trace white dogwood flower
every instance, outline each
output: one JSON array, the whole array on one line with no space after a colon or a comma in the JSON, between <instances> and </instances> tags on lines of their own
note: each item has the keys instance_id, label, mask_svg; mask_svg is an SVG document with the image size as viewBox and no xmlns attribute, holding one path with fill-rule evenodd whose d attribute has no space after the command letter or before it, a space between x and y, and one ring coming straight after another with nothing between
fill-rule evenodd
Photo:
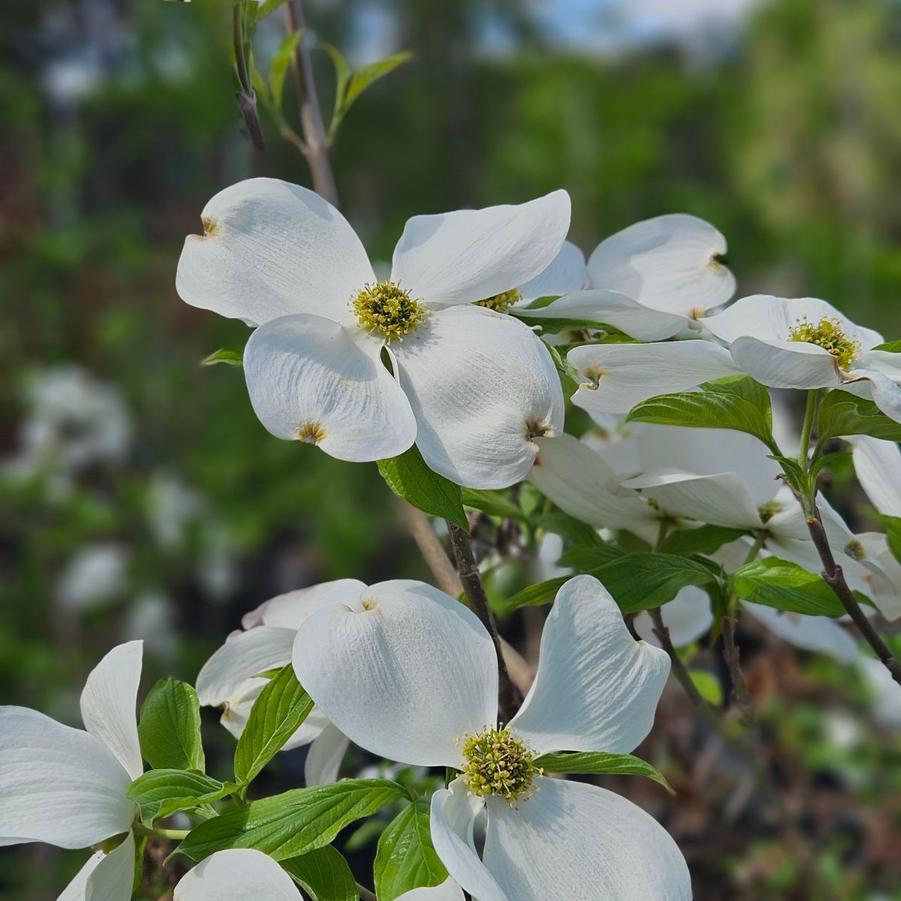
<instances>
[{"instance_id":1,"label":"white dogwood flower","mask_svg":"<svg viewBox=\"0 0 901 901\"><path fill-rule=\"evenodd\" d=\"M246 901L249 897L259 901L301 901L302 895L287 872L271 857L255 849L236 848L216 852L191 869L181 879L174 889L174 901ZM463 901L463 893L450 879L438 886L413 889L397 897L396 901Z\"/></svg>"},{"instance_id":2,"label":"white dogwood flower","mask_svg":"<svg viewBox=\"0 0 901 901\"><path fill-rule=\"evenodd\" d=\"M764 295L744 297L719 314L701 320L708 330L728 345L735 364L762 384L777 388L810 389L853 386L868 393L883 412L896 421L901 421L901 354L874 349L884 341L879 333L855 324L827 302L816 298L789 299Z\"/></svg>"},{"instance_id":3,"label":"white dogwood flower","mask_svg":"<svg viewBox=\"0 0 901 901\"><path fill-rule=\"evenodd\" d=\"M176 288L186 302L258 326L247 343L243 361L251 402L262 424L276 437L312 443L341 460L366 461L399 455L415 442L430 468L468 487L503 488L524 478L534 458L534 437L561 431L563 423L563 395L552 359L536 335L516 319L489 309L499 297L542 273L559 253L569 224L570 200L563 190L517 206L500 206L410 218L396 247L389 280L378 281L359 238L339 212L312 191L282 181L260 178L241 182L218 193L203 209L204 235L187 237L178 268Z\"/></svg>"},{"instance_id":4,"label":"white dogwood flower","mask_svg":"<svg viewBox=\"0 0 901 901\"><path fill-rule=\"evenodd\" d=\"M586 269L588 287L582 290L573 289L545 307L528 310L528 316L535 318L568 318L612 326L639 340L659 341L681 333L699 332L697 320L709 311L721 306L731 298L735 289L735 278L721 260L726 251L726 241L721 233L704 220L685 214L669 214L635 223L602 241L590 256ZM575 259L570 265L575 272Z\"/></svg>"},{"instance_id":5,"label":"white dogwood flower","mask_svg":"<svg viewBox=\"0 0 901 901\"><path fill-rule=\"evenodd\" d=\"M269 679L261 674L290 664L295 636L307 618L318 610L336 603L355 603L368 589L364 583L350 578L323 583L283 594L268 600L242 618L243 631L235 631L203 666L196 680L196 687L201 705L222 708L221 722L237 739L242 734L254 703ZM336 780L349 741L315 706L303 723L283 747L283 751L309 745L305 766L306 785L330 784Z\"/></svg>"},{"instance_id":6,"label":"white dogwood flower","mask_svg":"<svg viewBox=\"0 0 901 901\"><path fill-rule=\"evenodd\" d=\"M431 798L431 834L436 851L456 883L480 901L547 901L579 898L688 899L691 895L690 875L680 850L657 822L634 804L597 786L544 777L534 761L542 754L561 751L631 752L648 733L670 665L666 653L632 638L614 601L595 578L579 575L561 587L542 634L537 675L521 708L508 724L497 725L498 670L493 641L477 617L453 598L421 582L394 581L371 587L357 604L339 604L312 614L296 637L293 659L298 678L326 715L354 741L375 754L410 765L454 768L460 775ZM481 857L473 841L474 820L487 810L487 834Z\"/></svg>"},{"instance_id":7,"label":"white dogwood flower","mask_svg":"<svg viewBox=\"0 0 901 901\"><path fill-rule=\"evenodd\" d=\"M142 665L142 643L137 641L117 646L106 655L88 676L80 701L85 731L68 727L36 711L16 706L0 706L0 846L39 841L69 849L101 846L60 896L60 901L82 901L102 898L106 901L127 901L131 898L135 852L131 828L138 810L125 792L143 770L136 720L136 700ZM118 844L110 841L124 835Z\"/></svg>"}]
</instances>

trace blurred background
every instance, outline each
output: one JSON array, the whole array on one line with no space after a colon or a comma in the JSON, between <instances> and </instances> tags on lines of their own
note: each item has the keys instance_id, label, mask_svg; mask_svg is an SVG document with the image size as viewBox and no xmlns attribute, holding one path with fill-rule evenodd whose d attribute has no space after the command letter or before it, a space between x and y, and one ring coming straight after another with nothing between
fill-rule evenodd
<instances>
[{"instance_id":1,"label":"blurred background","mask_svg":"<svg viewBox=\"0 0 901 901\"><path fill-rule=\"evenodd\" d=\"M256 173L309 184L305 162L262 115L268 148L255 153L236 114L229 45L231 9L224 0L166 3L159 0L6 0L0 7L0 557L2 702L30 706L74 724L83 677L113 643L138 636L146 641L144 690L166 673L192 682L201 664L247 611L274 594L330 578L430 578L374 465L349 465L267 435L249 408L240 368L198 365L214 349L243 346L247 328L183 305L173 287L183 235L200 230L199 210L218 189ZM589 253L601 238L644 217L680 210L708 218L725 233L740 292L824 296L858 321L897 337L901 264L901 3L878 0L308 0L309 35L340 47L355 66L406 48L415 58L364 94L343 123L333 157L343 208L376 259L387 259L408 215L527 199L563 185L574 198L572 238ZM752 776L697 724L676 687L665 697L655 731L639 752L664 770L678 791L675 800L640 780L607 781L664 821L689 859L698 899L899 899L901 889L901 712L880 705L872 687L826 658L801 653L746 625L744 662L767 740L766 765L785 805L764 804ZM86 857L31 845L0 853L0 897L50 900ZM264 787L274 792L300 784L303 750L277 759ZM211 714L206 734L213 775L224 775L233 742ZM261 69L281 38L282 17L274 14L261 28L256 41ZM314 51L324 109L330 109L335 77L326 53ZM527 562L512 560L494 590L527 580ZM364 865L373 848L371 831L350 837L350 849ZM840 508L847 492L840 472L833 494ZM517 619L507 633L529 636ZM499 532L484 531L482 553Z\"/></svg>"}]
</instances>

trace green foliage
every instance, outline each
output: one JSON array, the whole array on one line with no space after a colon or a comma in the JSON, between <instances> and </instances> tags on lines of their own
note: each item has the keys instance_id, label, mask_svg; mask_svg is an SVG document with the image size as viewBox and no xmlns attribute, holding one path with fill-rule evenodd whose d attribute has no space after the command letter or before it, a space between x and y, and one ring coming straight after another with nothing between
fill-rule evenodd
<instances>
[{"instance_id":1,"label":"green foliage","mask_svg":"<svg viewBox=\"0 0 901 901\"><path fill-rule=\"evenodd\" d=\"M716 581L716 573L711 567L691 558L674 554L644 553L627 554L617 553L614 558L585 570L591 575L595 576L611 594L624 613L633 613L659 606L671 600L682 588L691 585L704 587ZM553 600L557 591L571 577L561 577L530 585L506 601L507 608L546 604ZM605 550L598 559L609 556ZM578 553L588 555L585 550L580 549Z\"/></svg>"},{"instance_id":2,"label":"green foliage","mask_svg":"<svg viewBox=\"0 0 901 901\"><path fill-rule=\"evenodd\" d=\"M336 75L335 98L332 116L328 131L329 142L333 141L344 118L353 104L366 89L398 67L412 59L412 53L402 52L391 55L381 60L368 64L353 72L344 57L337 48L330 44L320 44L331 58L334 66Z\"/></svg>"},{"instance_id":3,"label":"green foliage","mask_svg":"<svg viewBox=\"0 0 901 901\"><path fill-rule=\"evenodd\" d=\"M699 553L708 555L713 553L722 546L736 540L747 532L743 530L713 525L704 525L694 529L682 529L672 532L664 542L662 549L665 553L682 554L688 554Z\"/></svg>"},{"instance_id":4,"label":"green foliage","mask_svg":"<svg viewBox=\"0 0 901 901\"><path fill-rule=\"evenodd\" d=\"M643 422L690 427L728 429L746 432L758 438L769 447L773 448L771 404L767 390L749 377L731 377L703 384L698 391L659 395L637 404L629 413L627 421Z\"/></svg>"},{"instance_id":5,"label":"green foliage","mask_svg":"<svg viewBox=\"0 0 901 901\"><path fill-rule=\"evenodd\" d=\"M280 861L282 866L313 901L358 901L359 895L352 872L345 858L333 847L327 845L299 856Z\"/></svg>"},{"instance_id":6,"label":"green foliage","mask_svg":"<svg viewBox=\"0 0 901 901\"><path fill-rule=\"evenodd\" d=\"M220 782L195 770L157 769L146 772L136 779L129 788L127 794L139 806L142 821L148 825L157 819L164 818L177 811L193 809L201 804L211 803L234 790L234 785Z\"/></svg>"},{"instance_id":7,"label":"green foliage","mask_svg":"<svg viewBox=\"0 0 901 901\"><path fill-rule=\"evenodd\" d=\"M285 78L296 47L303 35L299 30L285 35L271 60L269 80L269 89L272 106L280 110L282 106L282 98Z\"/></svg>"},{"instance_id":8,"label":"green foliage","mask_svg":"<svg viewBox=\"0 0 901 901\"><path fill-rule=\"evenodd\" d=\"M241 786L247 785L275 755L305 720L315 704L296 679L293 668L290 664L278 671L263 689L254 703L246 725L238 741L234 758L235 778Z\"/></svg>"},{"instance_id":9,"label":"green foliage","mask_svg":"<svg viewBox=\"0 0 901 901\"><path fill-rule=\"evenodd\" d=\"M239 367L243 365L243 352L228 348L221 348L210 354L201 361L201 366L209 366L222 364Z\"/></svg>"},{"instance_id":10,"label":"green foliage","mask_svg":"<svg viewBox=\"0 0 901 901\"><path fill-rule=\"evenodd\" d=\"M469 528L462 505L461 488L454 483L429 469L415 445L402 455L378 461L378 471L394 493L426 513L446 519L464 528Z\"/></svg>"},{"instance_id":11,"label":"green foliage","mask_svg":"<svg viewBox=\"0 0 901 901\"><path fill-rule=\"evenodd\" d=\"M703 670L693 669L689 669L688 672L692 682L695 686L702 698L708 703L714 706L720 706L724 700L722 687L718 679L710 673Z\"/></svg>"},{"instance_id":12,"label":"green foliage","mask_svg":"<svg viewBox=\"0 0 901 901\"><path fill-rule=\"evenodd\" d=\"M674 793L666 778L653 766L640 758L630 754L614 754L599 752L579 752L575 753L559 753L543 755L535 761L535 765L547 773L558 773L592 775L640 775L653 780L670 792Z\"/></svg>"},{"instance_id":13,"label":"green foliage","mask_svg":"<svg viewBox=\"0 0 901 901\"><path fill-rule=\"evenodd\" d=\"M880 517L885 528L888 545L894 557L901 563L901 517L884 514Z\"/></svg>"},{"instance_id":14,"label":"green foliage","mask_svg":"<svg viewBox=\"0 0 901 901\"><path fill-rule=\"evenodd\" d=\"M479 510L490 515L511 519L526 521L527 517L523 510L507 498L505 492L493 490L482 490L462 488L462 501L464 506Z\"/></svg>"},{"instance_id":15,"label":"green foliage","mask_svg":"<svg viewBox=\"0 0 901 901\"><path fill-rule=\"evenodd\" d=\"M374 869L376 893L380 901L392 901L405 892L418 887L437 886L447 878L447 871L435 852L431 839L429 802L420 800L411 804L398 814L383 832L379 840Z\"/></svg>"},{"instance_id":16,"label":"green foliage","mask_svg":"<svg viewBox=\"0 0 901 901\"><path fill-rule=\"evenodd\" d=\"M199 701L195 688L171 677L156 683L147 695L141 710L138 729L142 754L145 760L155 769L205 770L205 759L201 736Z\"/></svg>"},{"instance_id":17,"label":"green foliage","mask_svg":"<svg viewBox=\"0 0 901 901\"><path fill-rule=\"evenodd\" d=\"M872 401L839 389L829 391L819 408L817 433L820 443L830 438L861 434L892 441L901 441L901 425L885 415Z\"/></svg>"},{"instance_id":18,"label":"green foliage","mask_svg":"<svg viewBox=\"0 0 901 901\"><path fill-rule=\"evenodd\" d=\"M737 596L743 599L782 610L817 616L840 617L846 612L831 589L820 576L810 572L798 565L775 557L770 557L747 563L732 574L731 585Z\"/></svg>"},{"instance_id":19,"label":"green foliage","mask_svg":"<svg viewBox=\"0 0 901 901\"><path fill-rule=\"evenodd\" d=\"M331 843L340 830L358 819L371 815L390 802L406 795L406 790L395 782L378 779L374 780L343 780L334 784L293 790L234 808L198 825L178 847L178 851L198 862L218 850L240 847L258 849L280 861L306 854Z\"/></svg>"}]
</instances>

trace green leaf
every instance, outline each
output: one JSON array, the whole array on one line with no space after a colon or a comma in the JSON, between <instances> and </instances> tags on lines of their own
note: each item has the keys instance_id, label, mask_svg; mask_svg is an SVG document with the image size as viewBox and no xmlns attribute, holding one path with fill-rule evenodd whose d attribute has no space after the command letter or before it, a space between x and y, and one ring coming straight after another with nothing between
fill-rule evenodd
<instances>
[{"instance_id":1,"label":"green leaf","mask_svg":"<svg viewBox=\"0 0 901 901\"><path fill-rule=\"evenodd\" d=\"M592 572L624 555L622 551L608 543L599 545L577 545L564 552L558 562L560 566L573 569L579 572Z\"/></svg>"},{"instance_id":2,"label":"green leaf","mask_svg":"<svg viewBox=\"0 0 901 901\"><path fill-rule=\"evenodd\" d=\"M625 554L591 572L600 580L617 602L624 613L632 613L652 608L672 600L681 589L691 585L702 587L715 581L717 575L711 568L689 557L674 554L652 553Z\"/></svg>"},{"instance_id":3,"label":"green leaf","mask_svg":"<svg viewBox=\"0 0 901 901\"><path fill-rule=\"evenodd\" d=\"M407 795L406 790L394 781L377 780L343 780L334 784L293 790L231 809L198 825L178 847L178 851L197 861L225 848L255 848L280 861L308 853L331 843L340 831L354 821L369 816L393 800Z\"/></svg>"},{"instance_id":4,"label":"green leaf","mask_svg":"<svg viewBox=\"0 0 901 901\"><path fill-rule=\"evenodd\" d=\"M344 56L332 44L322 43L320 45L330 56L336 71L335 101L328 133L329 142L333 141L341 122L355 101L369 86L412 58L410 52L401 52L365 66L352 73Z\"/></svg>"},{"instance_id":5,"label":"green leaf","mask_svg":"<svg viewBox=\"0 0 901 901\"><path fill-rule=\"evenodd\" d=\"M276 107L281 108L283 91L286 74L296 47L302 36L302 31L296 31L288 34L283 38L271 61L269 80L269 86L271 94L271 103Z\"/></svg>"},{"instance_id":6,"label":"green leaf","mask_svg":"<svg viewBox=\"0 0 901 901\"><path fill-rule=\"evenodd\" d=\"M535 765L547 773L586 774L640 775L651 779L661 785L670 793L674 793L666 778L653 766L640 758L630 754L616 754L597 752L580 752L576 753L558 753L541 756L535 761Z\"/></svg>"},{"instance_id":7,"label":"green leaf","mask_svg":"<svg viewBox=\"0 0 901 901\"><path fill-rule=\"evenodd\" d=\"M150 825L154 820L168 816L177 811L191 809L201 804L212 802L231 792L235 788L230 784L221 782L195 770L156 769L148 771L137 778L128 789L127 794L140 808L142 822Z\"/></svg>"},{"instance_id":8,"label":"green leaf","mask_svg":"<svg viewBox=\"0 0 901 901\"><path fill-rule=\"evenodd\" d=\"M665 541L662 549L665 553L682 554L700 553L705 554L712 554L723 545L735 540L746 534L745 530L712 525L705 525L698 528L690 529L681 529L672 533Z\"/></svg>"},{"instance_id":9,"label":"green leaf","mask_svg":"<svg viewBox=\"0 0 901 901\"><path fill-rule=\"evenodd\" d=\"M201 737L201 723L198 697L194 688L188 684L172 678L158 681L149 692L142 707L138 729L141 748L144 759L155 769L205 770L205 760Z\"/></svg>"},{"instance_id":10,"label":"green leaf","mask_svg":"<svg viewBox=\"0 0 901 901\"><path fill-rule=\"evenodd\" d=\"M806 497L810 495L811 491L810 478L804 468L796 459L777 454L771 454L771 458L777 462L782 467L784 476L790 485L801 495Z\"/></svg>"},{"instance_id":11,"label":"green leaf","mask_svg":"<svg viewBox=\"0 0 901 901\"><path fill-rule=\"evenodd\" d=\"M289 873L297 884L315 901L360 901L354 877L347 861L334 847L328 845L300 856L281 861L282 867Z\"/></svg>"},{"instance_id":12,"label":"green leaf","mask_svg":"<svg viewBox=\"0 0 901 901\"><path fill-rule=\"evenodd\" d=\"M886 537L889 548L896 559L901 563L901 517L884 514L880 517L886 529Z\"/></svg>"},{"instance_id":13,"label":"green leaf","mask_svg":"<svg viewBox=\"0 0 901 901\"><path fill-rule=\"evenodd\" d=\"M747 563L732 574L731 583L734 591L740 598L779 609L810 615L838 617L844 614L845 610L831 589L819 575L810 572L797 564L773 557Z\"/></svg>"},{"instance_id":14,"label":"green leaf","mask_svg":"<svg viewBox=\"0 0 901 901\"><path fill-rule=\"evenodd\" d=\"M817 435L820 442L834 437L861 434L892 441L901 441L901 425L882 413L872 401L838 389L829 392L821 403L819 411Z\"/></svg>"},{"instance_id":15,"label":"green leaf","mask_svg":"<svg viewBox=\"0 0 901 901\"><path fill-rule=\"evenodd\" d=\"M773 448L771 403L766 389L748 377L732 377L704 384L699 391L659 395L637 404L629 413L627 420L689 427L731 429L749 433L763 441L768 447Z\"/></svg>"},{"instance_id":16,"label":"green leaf","mask_svg":"<svg viewBox=\"0 0 901 901\"><path fill-rule=\"evenodd\" d=\"M234 366L243 366L243 353L229 348L221 348L206 357L201 361L200 365L205 366L210 366L218 364L224 364Z\"/></svg>"},{"instance_id":17,"label":"green leaf","mask_svg":"<svg viewBox=\"0 0 901 901\"><path fill-rule=\"evenodd\" d=\"M408 51L402 51L375 62L363 66L351 76L344 99L342 116L346 114L351 105L358 99L361 94L373 84L400 66L412 59L412 53Z\"/></svg>"},{"instance_id":18,"label":"green leaf","mask_svg":"<svg viewBox=\"0 0 901 901\"><path fill-rule=\"evenodd\" d=\"M604 546L605 542L600 537L595 528L560 511L553 511L543 515L538 518L536 525L546 531L557 534L575 544Z\"/></svg>"},{"instance_id":19,"label":"green leaf","mask_svg":"<svg viewBox=\"0 0 901 901\"><path fill-rule=\"evenodd\" d=\"M468 529L468 523L463 510L461 488L454 483L429 469L415 445L401 455L393 458L381 460L377 463L380 474L393 492L424 512L443 518Z\"/></svg>"},{"instance_id":20,"label":"green leaf","mask_svg":"<svg viewBox=\"0 0 901 901\"><path fill-rule=\"evenodd\" d=\"M290 664L279 670L263 689L253 705L246 725L238 741L234 757L235 779L243 786L251 782L301 725L313 708L313 701L297 681L293 668Z\"/></svg>"},{"instance_id":21,"label":"green leaf","mask_svg":"<svg viewBox=\"0 0 901 901\"><path fill-rule=\"evenodd\" d=\"M894 353L901 353L901 340L893 340L874 346L872 350L889 352Z\"/></svg>"},{"instance_id":22,"label":"green leaf","mask_svg":"<svg viewBox=\"0 0 901 901\"><path fill-rule=\"evenodd\" d=\"M688 672L691 679L702 698L713 706L720 706L724 701L721 683L712 674L703 670L689 669Z\"/></svg>"},{"instance_id":23,"label":"green leaf","mask_svg":"<svg viewBox=\"0 0 901 901\"><path fill-rule=\"evenodd\" d=\"M572 576L564 576L555 578L530 585L520 591L505 601L501 606L505 609L513 609L524 606L537 606L552 603L558 591Z\"/></svg>"},{"instance_id":24,"label":"green leaf","mask_svg":"<svg viewBox=\"0 0 901 901\"><path fill-rule=\"evenodd\" d=\"M447 877L447 871L435 852L431 839L429 805L427 801L419 800L405 808L386 828L380 837L374 867L375 889L379 901L391 901L406 892L419 887L431 887L441 884Z\"/></svg>"},{"instance_id":25,"label":"green leaf","mask_svg":"<svg viewBox=\"0 0 901 901\"><path fill-rule=\"evenodd\" d=\"M507 498L505 492L492 490L481 490L462 488L462 501L464 506L479 510L488 514L510 519L526 520L527 518L524 512Z\"/></svg>"},{"instance_id":26,"label":"green leaf","mask_svg":"<svg viewBox=\"0 0 901 901\"><path fill-rule=\"evenodd\" d=\"M250 8L257 7L254 18L258 21L279 9L287 0L263 0L263 2L250 4Z\"/></svg>"}]
</instances>

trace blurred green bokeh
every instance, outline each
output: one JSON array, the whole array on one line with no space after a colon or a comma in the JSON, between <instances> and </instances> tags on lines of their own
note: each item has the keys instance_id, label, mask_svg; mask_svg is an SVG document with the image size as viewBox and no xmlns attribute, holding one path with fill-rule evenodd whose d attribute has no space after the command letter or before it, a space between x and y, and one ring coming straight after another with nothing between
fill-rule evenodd
<instances>
[{"instance_id":1,"label":"blurred green bokeh","mask_svg":"<svg viewBox=\"0 0 901 901\"><path fill-rule=\"evenodd\" d=\"M189 680L245 612L275 593L330 578L429 578L373 465L351 466L266 435L249 408L240 369L197 365L213 349L242 346L248 329L180 303L173 276L183 236L200 229L199 210L216 190L255 173L309 183L304 161L263 116L268 150L255 154L239 126L229 54L229 9L224 0L166 3L155 0L8 0L0 11L0 298L0 423L0 575L4 620L0 638L2 702L34 706L69 722L77 721L77 695L87 671L112 644L126 637L147 637L144 689L165 672ZM524 200L563 185L574 199L571 237L589 253L601 238L641 218L679 210L709 218L726 234L740 292L824 296L857 320L897 338L901 265L901 5L890 0L779 0L759 4L731 28L678 37L605 43L572 45L554 39L526 0L324 0L306 10L318 38L357 52L411 49L415 59L370 90L344 120L333 155L343 208L375 259L388 259L406 218L417 213ZM829 715L858 716L862 693L815 660L799 679L820 693L772 702L766 720L810 781L838 779L850 826L843 832L819 808L791 828L809 834L815 869L838 898L901 898L899 746L858 717L854 745L829 745ZM715 851L718 815L694 799L675 829L695 872L697 898L825 898L777 825ZM129 425L117 452L74 466L57 447L28 457L26 429L47 428L33 394L50 372L78 382L70 367L113 389ZM12 899L50 899L84 858L33 847L0 855L0 895ZM109 590L72 588L73 560L99 548ZM260 68L278 43L281 18L275 15L257 35ZM325 110L330 108L333 76L326 53L315 53ZM210 719L211 758L227 761L231 741ZM283 788L297 783L297 765L274 768ZM375 40L373 12L387 37Z\"/></svg>"}]
</instances>

